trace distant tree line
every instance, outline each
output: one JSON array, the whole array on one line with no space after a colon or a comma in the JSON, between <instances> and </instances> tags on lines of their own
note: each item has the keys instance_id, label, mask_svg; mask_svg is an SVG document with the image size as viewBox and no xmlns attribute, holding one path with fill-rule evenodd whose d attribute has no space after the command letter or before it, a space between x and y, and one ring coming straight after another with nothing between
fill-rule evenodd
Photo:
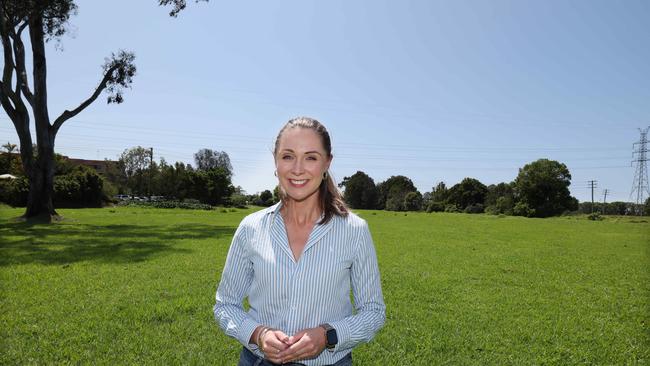
<instances>
[{"instance_id":1,"label":"distant tree line","mask_svg":"<svg viewBox=\"0 0 650 366\"><path fill-rule=\"evenodd\" d=\"M650 216L650 197L641 208L627 202L594 203L593 209L591 202L579 203L569 192L571 176L565 164L547 159L539 159L522 167L514 181L488 185L469 177L450 187L440 181L428 192L420 193L409 178L402 175L392 176L378 184L362 170L343 179L339 186L344 188L344 199L352 208L403 211L484 213L536 217L546 217L571 212L588 214L627 215L641 212ZM75 165L60 155L55 155L54 202L57 207L98 207L120 195L139 197L163 196L166 200L197 201L203 204L243 207L250 205L269 206L279 201L278 188L248 195L241 187L232 185L233 169L227 152L204 148L194 154L194 165L178 162L170 165L163 157L157 162L153 160L151 150L139 146L124 150L117 161L105 161L105 172L98 174L94 169ZM29 183L22 171L21 156L14 153L16 145L8 143L2 146L4 153L0 155L0 173L9 173L19 177L12 180L0 180L0 201L16 206L25 206L29 191Z\"/></svg>"},{"instance_id":2,"label":"distant tree line","mask_svg":"<svg viewBox=\"0 0 650 366\"><path fill-rule=\"evenodd\" d=\"M240 187L235 187L232 183L233 169L229 156L226 152L203 148L194 154L194 166L180 162L170 164L162 157L159 163L152 161L152 152L139 146L124 151L106 175L108 180L113 186L113 193L147 197L152 196L161 196L166 199L181 200L196 200L202 203L214 206L218 205L243 207L247 205L269 206L275 202L271 191L266 190L258 194L248 194Z\"/></svg>"},{"instance_id":3,"label":"distant tree line","mask_svg":"<svg viewBox=\"0 0 650 366\"><path fill-rule=\"evenodd\" d=\"M488 185L469 177L450 187L443 182L437 183L430 192L420 193L409 178L401 175L393 176L382 182L375 184L374 180L361 170L350 176L344 178L340 185L344 190L344 199L352 208L363 209L374 209L394 211L411 211L485 213L523 216L530 217L548 217L578 211L587 213L586 203L579 204L578 200L570 195L569 187L571 179L570 173L565 164L550 159L539 159L522 167L514 181ZM614 202L607 205L601 213L610 214L628 214L632 212L629 203ZM650 214L650 198L645 205L645 214Z\"/></svg>"},{"instance_id":4,"label":"distant tree line","mask_svg":"<svg viewBox=\"0 0 650 366\"><path fill-rule=\"evenodd\" d=\"M152 160L152 151L139 146L124 150L117 161L105 161L105 171L101 175L91 168L75 164L61 155L55 154L54 194L53 200L56 207L98 207L107 202L114 201L116 195L125 195L132 197L148 198L154 196L169 200L191 200L214 206L218 205L242 207L248 205L268 206L277 201L270 189L257 194L248 194L240 187L234 187L232 183L233 169L227 152L201 148L194 156L195 166L181 162L170 164L162 157L159 162ZM26 206L29 190L29 183L22 170L20 155L12 154L13 146L2 146L6 151L0 158L0 171L10 173L18 178L0 181L0 201L16 206Z\"/></svg>"}]
</instances>

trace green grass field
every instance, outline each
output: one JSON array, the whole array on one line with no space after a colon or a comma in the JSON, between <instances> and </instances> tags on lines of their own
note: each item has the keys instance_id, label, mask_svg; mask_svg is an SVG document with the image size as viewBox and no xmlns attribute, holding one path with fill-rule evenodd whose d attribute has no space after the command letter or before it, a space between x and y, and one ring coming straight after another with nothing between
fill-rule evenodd
<instances>
[{"instance_id":1,"label":"green grass field","mask_svg":"<svg viewBox=\"0 0 650 366\"><path fill-rule=\"evenodd\" d=\"M533 219L482 215L407 213L363 211L359 214L369 222L379 258L387 315L386 325L372 342L354 350L355 365L485 365L650 364L650 223L648 218L611 218L598 222L572 217ZM13 221L23 210L0 207L0 364L202 364L235 365L241 345L223 335L213 319L214 294L234 229L249 210L230 212L120 208L59 210L67 219L53 225L30 225Z\"/></svg>"}]
</instances>

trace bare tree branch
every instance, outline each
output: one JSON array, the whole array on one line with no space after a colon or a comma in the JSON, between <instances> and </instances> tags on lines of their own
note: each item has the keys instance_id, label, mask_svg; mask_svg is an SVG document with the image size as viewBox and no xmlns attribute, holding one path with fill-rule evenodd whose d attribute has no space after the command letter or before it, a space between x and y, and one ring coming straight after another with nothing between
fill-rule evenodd
<instances>
[{"instance_id":1,"label":"bare tree branch","mask_svg":"<svg viewBox=\"0 0 650 366\"><path fill-rule=\"evenodd\" d=\"M22 31L27 23L24 23L15 35L13 46L14 56L15 54L16 67L17 81L23 94L31 106L33 107L34 103L33 99L33 95L29 87L25 65L25 52L24 45L22 41L21 36ZM16 91L17 94L19 91Z\"/></svg>"},{"instance_id":2,"label":"bare tree branch","mask_svg":"<svg viewBox=\"0 0 650 366\"><path fill-rule=\"evenodd\" d=\"M24 30L28 25L28 22L26 21L24 21L23 24L19 25L18 28L17 33L16 31L17 37L21 37L21 35Z\"/></svg>"},{"instance_id":3,"label":"bare tree branch","mask_svg":"<svg viewBox=\"0 0 650 366\"><path fill-rule=\"evenodd\" d=\"M13 75L14 67L13 54L10 37L9 36L9 25L7 24L8 20L5 14L0 15L0 35L2 39L3 52L4 56L4 62L2 82L3 82L5 88L9 87Z\"/></svg>"},{"instance_id":4,"label":"bare tree branch","mask_svg":"<svg viewBox=\"0 0 650 366\"><path fill-rule=\"evenodd\" d=\"M55 136L59 129L64 122L78 114L96 100L101 92L105 90L109 93L108 103L120 103L123 101L122 92L124 88L128 88L132 82L132 79L136 72L136 67L134 63L135 56L133 53L122 50L116 54L112 54L110 58L106 58L104 66L104 75L101 81L91 96L80 104L79 106L71 111L66 109L54 122L52 126L52 131Z\"/></svg>"},{"instance_id":5,"label":"bare tree branch","mask_svg":"<svg viewBox=\"0 0 650 366\"><path fill-rule=\"evenodd\" d=\"M4 83L0 81L0 102L12 121L14 121L17 116L16 115L16 110L12 104L10 99L4 92L4 87L5 89Z\"/></svg>"},{"instance_id":6,"label":"bare tree branch","mask_svg":"<svg viewBox=\"0 0 650 366\"><path fill-rule=\"evenodd\" d=\"M2 81L0 84L4 97L9 98L16 108L23 104L19 97L11 88L11 83L15 67L14 63L10 37L8 36L6 26L6 20L3 16L1 19L0 29L2 40L4 59L4 63Z\"/></svg>"},{"instance_id":7,"label":"bare tree branch","mask_svg":"<svg viewBox=\"0 0 650 366\"><path fill-rule=\"evenodd\" d=\"M101 93L106 87L108 83L112 78L112 73L120 67L116 65L106 71L103 78L91 96L84 101L76 108L71 111L66 110L58 117L57 117L52 126L52 130L55 135L63 123L68 119L73 117L79 113L95 101Z\"/></svg>"}]
</instances>

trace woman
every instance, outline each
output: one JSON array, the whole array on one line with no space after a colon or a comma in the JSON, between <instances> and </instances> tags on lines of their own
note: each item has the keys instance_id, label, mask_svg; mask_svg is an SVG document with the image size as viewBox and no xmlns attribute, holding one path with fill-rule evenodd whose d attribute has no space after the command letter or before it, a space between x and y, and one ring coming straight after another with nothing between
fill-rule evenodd
<instances>
[{"instance_id":1,"label":"woman","mask_svg":"<svg viewBox=\"0 0 650 366\"><path fill-rule=\"evenodd\" d=\"M243 219L233 238L216 295L215 318L226 334L239 340L244 345L238 366L283 364L306 365L352 365L351 349L359 343L369 341L384 324L385 311L375 250L366 222L348 211L328 170L332 160L330 136L324 126L314 119L301 117L289 121L280 131L275 142L274 155L281 196L278 204L250 215ZM244 310L242 302L246 296L250 305L248 313ZM350 298L350 288L353 292L355 311L354 315Z\"/></svg>"}]
</instances>

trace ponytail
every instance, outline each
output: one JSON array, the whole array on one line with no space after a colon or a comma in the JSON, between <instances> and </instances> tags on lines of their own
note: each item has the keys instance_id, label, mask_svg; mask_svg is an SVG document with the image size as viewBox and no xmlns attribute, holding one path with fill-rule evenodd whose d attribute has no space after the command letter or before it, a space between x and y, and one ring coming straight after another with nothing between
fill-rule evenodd
<instances>
[{"instance_id":1,"label":"ponytail","mask_svg":"<svg viewBox=\"0 0 650 366\"><path fill-rule=\"evenodd\" d=\"M319 224L324 224L330 221L333 216L347 217L349 211L338 188L335 183L330 173L328 173L326 178L321 183L319 188L320 200L320 207L323 213L323 217Z\"/></svg>"}]
</instances>

